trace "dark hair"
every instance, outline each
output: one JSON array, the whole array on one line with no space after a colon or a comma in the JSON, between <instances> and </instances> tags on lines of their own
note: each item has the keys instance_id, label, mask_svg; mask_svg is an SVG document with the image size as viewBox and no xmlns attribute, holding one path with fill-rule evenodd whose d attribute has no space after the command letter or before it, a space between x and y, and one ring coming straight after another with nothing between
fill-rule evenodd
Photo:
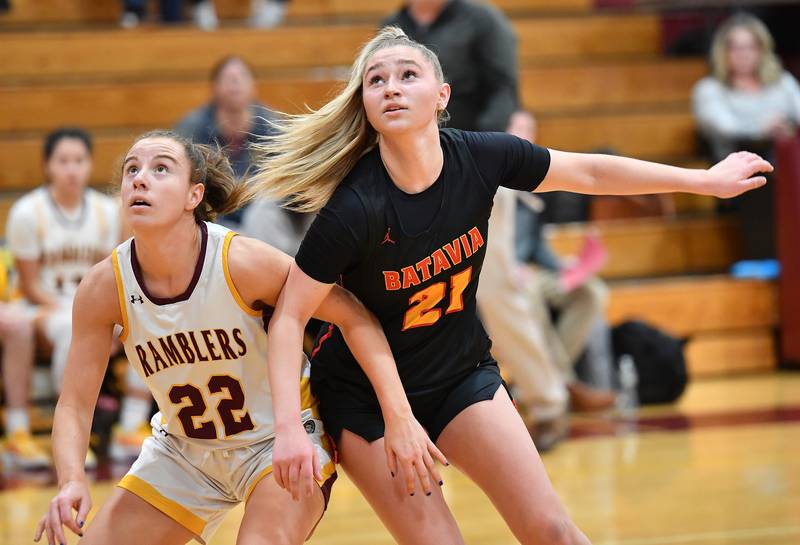
<instances>
[{"instance_id":1,"label":"dark hair","mask_svg":"<svg viewBox=\"0 0 800 545\"><path fill-rule=\"evenodd\" d=\"M242 64L251 76L255 77L255 71L252 65L242 57L235 55L228 55L225 56L215 63L210 72L210 80L213 84L217 82L223 69L227 67L230 64L236 62Z\"/></svg>"},{"instance_id":2,"label":"dark hair","mask_svg":"<svg viewBox=\"0 0 800 545\"><path fill-rule=\"evenodd\" d=\"M181 144L191 165L190 184L202 183L205 188L203 200L194 210L195 219L198 223L202 221L212 221L219 215L229 214L249 202L254 196L248 185L243 181L237 180L228 159L219 148L195 143L183 136L171 130L157 129L145 133L137 137L132 144L148 138L168 138ZM116 171L119 177L122 173L122 163Z\"/></svg>"},{"instance_id":3,"label":"dark hair","mask_svg":"<svg viewBox=\"0 0 800 545\"><path fill-rule=\"evenodd\" d=\"M43 145L43 157L46 162L50 159L57 145L61 140L68 139L76 139L81 141L85 146L90 155L92 155L93 147L92 139L89 133L81 128L73 127L64 127L55 130L46 135Z\"/></svg>"}]
</instances>

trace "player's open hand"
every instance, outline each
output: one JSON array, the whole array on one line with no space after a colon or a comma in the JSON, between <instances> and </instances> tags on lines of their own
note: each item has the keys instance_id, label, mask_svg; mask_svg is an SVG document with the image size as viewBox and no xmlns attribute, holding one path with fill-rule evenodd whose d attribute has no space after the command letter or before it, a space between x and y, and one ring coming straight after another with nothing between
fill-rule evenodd
<instances>
[{"instance_id":1,"label":"player's open hand","mask_svg":"<svg viewBox=\"0 0 800 545\"><path fill-rule=\"evenodd\" d=\"M60 488L58 493L50 502L47 514L41 519L37 526L34 541L38 542L45 532L49 545L67 544L63 529L64 525L74 533L83 537L82 527L91 508L91 502L88 485L84 481L69 481ZM72 513L73 509L78 513L73 517Z\"/></svg>"},{"instance_id":2,"label":"player's open hand","mask_svg":"<svg viewBox=\"0 0 800 545\"><path fill-rule=\"evenodd\" d=\"M757 154L744 151L733 153L706 171L709 176L707 188L707 193L722 198L734 197L750 190L763 186L767 181L765 176L757 174L772 172L773 166Z\"/></svg>"},{"instance_id":3,"label":"player's open hand","mask_svg":"<svg viewBox=\"0 0 800 545\"><path fill-rule=\"evenodd\" d=\"M404 479L406 490L411 496L416 493L417 479L421 485L423 493L430 496L433 486L439 486L443 484L441 477L435 465L435 459L444 465L449 465L446 458L433 443L425 430L413 416L409 414L408 418L397 418L386 421L384 436L384 446L390 471L395 478Z\"/></svg>"},{"instance_id":4,"label":"player's open hand","mask_svg":"<svg viewBox=\"0 0 800 545\"><path fill-rule=\"evenodd\" d=\"M321 466L316 449L302 425L298 425L289 429L277 432L273 452L273 475L278 485L290 492L294 500L298 501L303 497L310 497L313 493L316 486L315 479L320 482L322 478Z\"/></svg>"}]
</instances>

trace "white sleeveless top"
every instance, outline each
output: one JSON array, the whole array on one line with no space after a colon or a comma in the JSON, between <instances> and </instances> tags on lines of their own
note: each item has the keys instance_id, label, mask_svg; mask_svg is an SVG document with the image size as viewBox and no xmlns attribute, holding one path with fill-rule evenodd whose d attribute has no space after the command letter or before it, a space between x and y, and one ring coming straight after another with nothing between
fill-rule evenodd
<instances>
[{"instance_id":1,"label":"white sleeveless top","mask_svg":"<svg viewBox=\"0 0 800 545\"><path fill-rule=\"evenodd\" d=\"M177 298L165 299L152 296L146 291L135 252L135 241L130 239L118 246L112 256L123 320L120 337L129 360L148 386L161 411L161 425L166 432L211 447L234 448L273 436L274 423L267 369L267 338L262 312L247 306L232 283L228 268L228 248L235 233L222 226L203 222L201 226L201 249L194 275L187 290ZM308 383L308 361L304 363L302 387L303 407L311 407Z\"/></svg>"},{"instance_id":2,"label":"white sleeveless top","mask_svg":"<svg viewBox=\"0 0 800 545\"><path fill-rule=\"evenodd\" d=\"M37 260L40 266L39 271L42 287L51 298L71 303L81 279L92 266L108 256L120 239L119 205L116 200L90 188L86 189L81 205L74 217L70 217L55 203L46 187L40 187L26 194L15 203L10 212L7 224L7 237L10 249L16 257L25 260Z\"/></svg>"}]
</instances>

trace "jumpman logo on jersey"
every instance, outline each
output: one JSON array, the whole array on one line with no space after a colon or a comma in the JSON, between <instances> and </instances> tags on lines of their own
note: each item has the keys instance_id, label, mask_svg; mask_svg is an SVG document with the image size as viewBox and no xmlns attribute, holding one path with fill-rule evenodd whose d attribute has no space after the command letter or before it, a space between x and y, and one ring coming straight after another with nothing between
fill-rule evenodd
<instances>
[{"instance_id":1,"label":"jumpman logo on jersey","mask_svg":"<svg viewBox=\"0 0 800 545\"><path fill-rule=\"evenodd\" d=\"M130 295L130 300L131 304L134 304L138 302L138 303L143 304L143 300L142 296L138 295Z\"/></svg>"},{"instance_id":2,"label":"jumpman logo on jersey","mask_svg":"<svg viewBox=\"0 0 800 545\"><path fill-rule=\"evenodd\" d=\"M381 244L382 245L387 244L385 243L395 244L395 243L394 239L393 241L390 234L391 232L391 228L390 226L387 230L386 234Z\"/></svg>"}]
</instances>

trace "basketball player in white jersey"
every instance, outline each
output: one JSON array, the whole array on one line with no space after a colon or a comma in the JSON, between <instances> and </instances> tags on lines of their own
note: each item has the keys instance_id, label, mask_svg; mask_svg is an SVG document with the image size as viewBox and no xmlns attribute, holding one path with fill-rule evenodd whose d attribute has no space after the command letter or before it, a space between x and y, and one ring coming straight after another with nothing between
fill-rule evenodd
<instances>
[{"instance_id":1,"label":"basketball player in white jersey","mask_svg":"<svg viewBox=\"0 0 800 545\"><path fill-rule=\"evenodd\" d=\"M120 240L120 207L118 201L88 187L92 169L92 140L87 132L78 128L62 128L49 133L44 139L43 160L46 183L23 196L12 206L7 224L8 243L19 272L19 283L28 312L33 319L37 335L47 350L52 352L51 365L54 389L60 392L71 337L72 315L72 302L79 283L92 266L108 255ZM122 428L132 435L148 420L152 401L145 386L135 374L129 373L121 413ZM114 447L125 437L115 429ZM94 457L89 451L86 464L95 465ZM134 447L134 458L143 438Z\"/></svg>"},{"instance_id":2,"label":"basketball player in white jersey","mask_svg":"<svg viewBox=\"0 0 800 545\"><path fill-rule=\"evenodd\" d=\"M295 483L313 474L309 489L293 497L271 478L273 444L281 439L272 410L265 327L286 278L292 259L267 245L206 221L235 209L248 198L248 188L235 182L228 162L222 155L163 130L141 136L129 151L122 166L121 198L134 235L88 273L78 289L74 305L74 330L64 382L53 424L53 447L60 489L36 530L35 541L45 534L50 545L66 543L62 525L83 537L82 544L181 544L194 538L205 544L226 513L239 502L247 501L237 543L303 543L323 514L335 470L333 457L309 390L307 362L294 391L302 411L293 418L302 422L313 449L313 463L283 477ZM130 361L152 392L161 411L152 418L153 434L144 443L141 455L83 533L91 502L82 462L87 445L93 409L108 357L114 326L122 326L120 337ZM423 451L447 463L410 412L388 344L376 319L347 291L338 288L324 301L317 313L320 319L337 323L376 388L387 422L387 452L398 459L404 471L417 471L422 479L440 479L434 468L429 474L422 461Z\"/></svg>"}]
</instances>

